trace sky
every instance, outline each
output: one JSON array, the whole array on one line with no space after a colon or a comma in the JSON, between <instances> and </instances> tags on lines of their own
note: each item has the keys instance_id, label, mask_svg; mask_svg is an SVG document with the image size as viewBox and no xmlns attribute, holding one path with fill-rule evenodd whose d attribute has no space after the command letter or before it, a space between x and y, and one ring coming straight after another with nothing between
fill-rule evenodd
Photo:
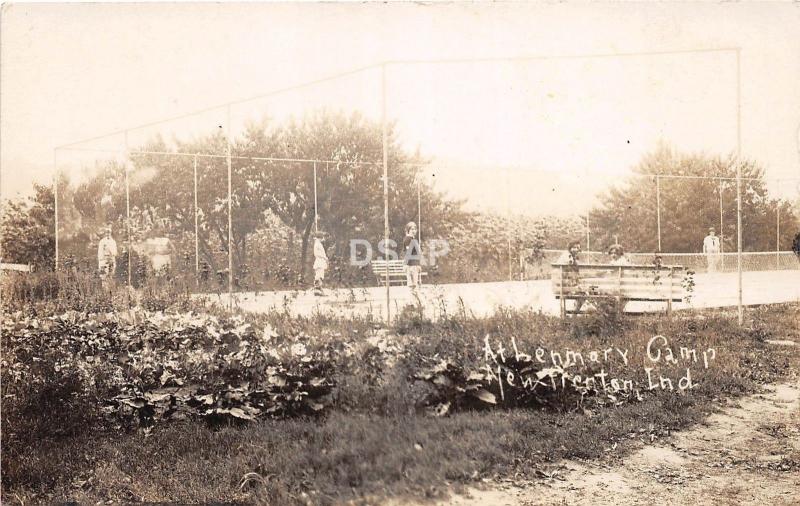
<instances>
[{"instance_id":1,"label":"sky","mask_svg":"<svg viewBox=\"0 0 800 506\"><path fill-rule=\"evenodd\" d=\"M769 179L800 177L800 3L746 3L694 4L649 3L631 4L394 3L196 4L4 4L0 24L0 191L3 197L29 192L33 182L52 181L55 147L127 129L130 146L157 134L187 138L228 123L226 108L138 130L133 127L387 61L404 62L387 66L386 113L396 124L401 143L433 160L428 177L441 189L474 207L537 214L565 214L584 211L607 184L622 179L643 156L663 141L679 151L726 155L737 150L737 71L735 50L640 56L562 58L566 56L741 48L741 153L765 166ZM374 67L347 77L233 106L230 125L234 130L266 113L279 120L321 108L359 113L377 120L381 114L381 73ZM101 151L58 150L59 170L74 171ZM119 134L72 146L87 150L122 150L125 136ZM510 58L541 55L549 58L500 62L424 63L433 60ZM799 179L774 186L786 197L800 194Z\"/></svg>"}]
</instances>

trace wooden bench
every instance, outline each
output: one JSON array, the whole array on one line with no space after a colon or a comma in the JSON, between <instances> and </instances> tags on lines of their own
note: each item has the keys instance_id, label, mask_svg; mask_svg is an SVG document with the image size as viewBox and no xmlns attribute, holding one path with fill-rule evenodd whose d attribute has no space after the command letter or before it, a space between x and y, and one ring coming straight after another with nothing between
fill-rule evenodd
<instances>
[{"instance_id":1,"label":"wooden bench","mask_svg":"<svg viewBox=\"0 0 800 506\"><path fill-rule=\"evenodd\" d=\"M372 271L376 278L379 284L384 284L387 271L388 271L390 285L393 284L406 284L407 279L406 272L406 266L403 260L372 260L371 265ZM424 272L420 273L421 278L428 274Z\"/></svg>"},{"instance_id":2,"label":"wooden bench","mask_svg":"<svg viewBox=\"0 0 800 506\"><path fill-rule=\"evenodd\" d=\"M568 313L578 314L584 302L599 299L616 299L620 304L620 312L628 301L641 301L666 302L667 312L671 313L673 302L682 302L686 293L683 283L685 270L683 266L664 265L660 266L648 265L576 264L565 264L553 263L552 286L556 298L560 300L560 310L562 318ZM567 312L566 303L567 299L576 301L576 308Z\"/></svg>"}]
</instances>

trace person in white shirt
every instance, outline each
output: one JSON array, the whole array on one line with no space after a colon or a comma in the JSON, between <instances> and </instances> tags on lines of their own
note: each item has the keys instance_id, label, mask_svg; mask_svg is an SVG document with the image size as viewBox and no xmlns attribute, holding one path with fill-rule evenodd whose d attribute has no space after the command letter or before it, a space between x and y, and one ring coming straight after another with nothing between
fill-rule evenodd
<instances>
[{"instance_id":1,"label":"person in white shirt","mask_svg":"<svg viewBox=\"0 0 800 506\"><path fill-rule=\"evenodd\" d=\"M323 243L323 232L316 232L315 235L313 251L314 257L313 269L314 271L314 295L323 295L322 289L322 285L325 277L325 273L328 267L328 258Z\"/></svg>"},{"instance_id":2,"label":"person in white shirt","mask_svg":"<svg viewBox=\"0 0 800 506\"><path fill-rule=\"evenodd\" d=\"M98 245L98 270L102 278L106 278L114 275L116 268L117 245L111 234L111 228L106 228L104 237L100 241Z\"/></svg>"},{"instance_id":3,"label":"person in white shirt","mask_svg":"<svg viewBox=\"0 0 800 506\"><path fill-rule=\"evenodd\" d=\"M168 237L153 237L146 240L146 243L149 254L152 267L156 276L161 276L166 274L171 268L171 260L174 247Z\"/></svg>"},{"instance_id":4,"label":"person in white shirt","mask_svg":"<svg viewBox=\"0 0 800 506\"><path fill-rule=\"evenodd\" d=\"M581 257L581 246L580 241L573 241L568 244L567 249L553 264L566 266L553 271L554 280L564 285L565 289L574 289L578 287L580 279L578 269L578 264L584 264L586 260ZM584 297L575 297L575 304L574 313L579 313L586 300Z\"/></svg>"},{"instance_id":5,"label":"person in white shirt","mask_svg":"<svg viewBox=\"0 0 800 506\"><path fill-rule=\"evenodd\" d=\"M403 242L403 260L406 267L407 286L411 289L412 295L417 296L417 289L420 284L422 268L421 263L421 248L418 239L417 230L417 225L413 222L409 222L405 227L405 236Z\"/></svg>"},{"instance_id":6,"label":"person in white shirt","mask_svg":"<svg viewBox=\"0 0 800 506\"><path fill-rule=\"evenodd\" d=\"M570 241L566 252L562 253L555 263L558 264L572 265L576 265L583 260L580 256L581 248L580 241Z\"/></svg>"},{"instance_id":7,"label":"person in white shirt","mask_svg":"<svg viewBox=\"0 0 800 506\"><path fill-rule=\"evenodd\" d=\"M720 243L719 238L715 234L715 229L711 227L708 234L703 241L703 252L706 256L707 262L707 269L709 273L717 272L720 259Z\"/></svg>"},{"instance_id":8,"label":"person in white shirt","mask_svg":"<svg viewBox=\"0 0 800 506\"><path fill-rule=\"evenodd\" d=\"M621 245L616 244L609 247L608 253L611 257L610 264L612 265L619 266L630 265L630 262L624 254L624 251Z\"/></svg>"}]
</instances>

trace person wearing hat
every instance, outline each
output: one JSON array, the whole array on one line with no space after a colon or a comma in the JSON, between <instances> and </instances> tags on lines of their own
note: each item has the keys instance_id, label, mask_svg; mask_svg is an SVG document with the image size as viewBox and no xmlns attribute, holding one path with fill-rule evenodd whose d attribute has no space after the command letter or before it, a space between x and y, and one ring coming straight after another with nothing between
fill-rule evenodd
<instances>
[{"instance_id":1,"label":"person wearing hat","mask_svg":"<svg viewBox=\"0 0 800 506\"><path fill-rule=\"evenodd\" d=\"M315 237L313 249L314 259L313 267L314 273L314 294L318 296L323 295L322 287L328 265L328 258L323 244L324 234L318 230L313 237Z\"/></svg>"},{"instance_id":2,"label":"person wearing hat","mask_svg":"<svg viewBox=\"0 0 800 506\"><path fill-rule=\"evenodd\" d=\"M112 236L112 232L110 227L107 227L104 231L104 237L99 241L97 257L98 259L98 270L102 278L113 276L116 270L117 245Z\"/></svg>"},{"instance_id":3,"label":"person wearing hat","mask_svg":"<svg viewBox=\"0 0 800 506\"><path fill-rule=\"evenodd\" d=\"M703 252L706 256L707 262L707 269L708 273L713 273L717 272L720 258L720 243L719 238L715 234L715 229L710 226L708 235L703 239Z\"/></svg>"}]
</instances>

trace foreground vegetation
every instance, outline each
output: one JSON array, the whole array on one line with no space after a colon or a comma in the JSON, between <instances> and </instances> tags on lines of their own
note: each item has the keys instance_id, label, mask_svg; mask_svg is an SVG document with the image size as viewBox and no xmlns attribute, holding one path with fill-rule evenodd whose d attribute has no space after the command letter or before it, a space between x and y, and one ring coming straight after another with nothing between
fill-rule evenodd
<instances>
[{"instance_id":1,"label":"foreground vegetation","mask_svg":"<svg viewBox=\"0 0 800 506\"><path fill-rule=\"evenodd\" d=\"M409 306L391 329L372 321L321 315L299 319L280 312L266 315L233 315L207 310L176 294L139 292L137 309L128 309L129 295L63 279L57 293L15 308L7 306L2 329L2 478L4 502L101 501L252 502L270 504L327 504L351 501L370 503L390 495L437 496L454 486L493 476L532 476L562 458L596 458L625 450L626 442L637 439L653 440L701 419L722 398L757 391L760 385L797 372L797 358L764 342L768 337L799 339L800 306L794 304L749 310L749 324L740 329L733 313L717 312L626 319L610 311L565 321L525 311L500 311L489 319L451 313L433 324ZM645 345L655 335L664 335L671 350L715 350L707 367L700 361L652 362ZM634 388L612 389L584 381L597 373L630 380ZM568 353L582 351L587 361L554 365L551 353ZM592 350L612 350L605 359L594 365L588 359ZM695 387L683 392L678 386L689 367ZM526 374L550 386L535 389L520 383ZM652 378L671 377L673 390L661 384L652 389Z\"/></svg>"}]
</instances>

